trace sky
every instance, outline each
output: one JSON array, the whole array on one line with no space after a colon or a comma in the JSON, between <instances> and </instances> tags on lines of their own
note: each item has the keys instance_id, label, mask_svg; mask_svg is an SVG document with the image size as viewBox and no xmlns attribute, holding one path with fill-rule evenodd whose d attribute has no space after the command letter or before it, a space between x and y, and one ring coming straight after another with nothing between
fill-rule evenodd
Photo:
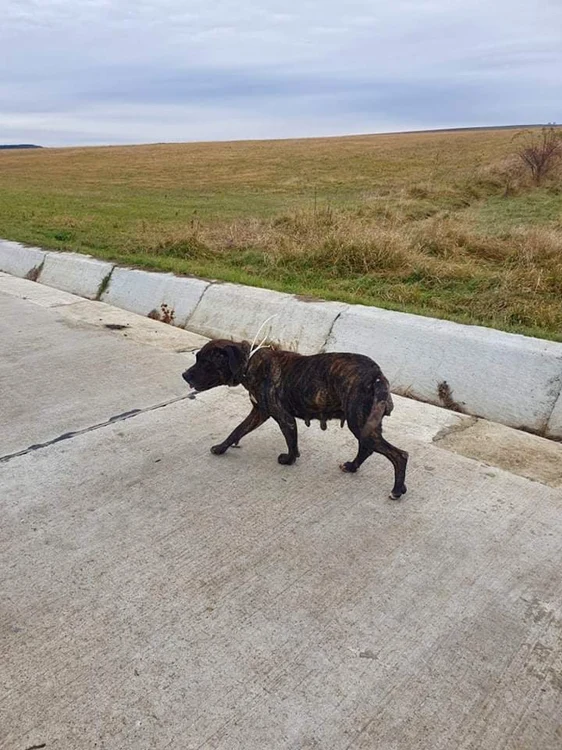
<instances>
[{"instance_id":1,"label":"sky","mask_svg":"<svg viewBox=\"0 0 562 750\"><path fill-rule=\"evenodd\" d=\"M305 137L456 127L562 122L562 0L235 0L1 0L0 13L0 143L34 143L49 146Z\"/></svg>"}]
</instances>

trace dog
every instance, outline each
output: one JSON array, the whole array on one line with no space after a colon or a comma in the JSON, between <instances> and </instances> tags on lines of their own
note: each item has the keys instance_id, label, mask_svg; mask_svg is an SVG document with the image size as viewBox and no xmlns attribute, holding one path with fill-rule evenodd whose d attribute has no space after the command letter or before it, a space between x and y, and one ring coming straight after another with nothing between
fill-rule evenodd
<instances>
[{"instance_id":1,"label":"dog","mask_svg":"<svg viewBox=\"0 0 562 750\"><path fill-rule=\"evenodd\" d=\"M182 377L195 391L205 391L222 385L235 386L242 384L249 393L252 409L249 415L222 443L212 446L211 452L217 455L224 454L230 446L237 445L243 437L263 424L271 417L277 422L287 443L288 452L278 455L278 463L292 465L299 456L296 419L303 419L308 426L312 420L319 420L323 430L328 420L337 419L343 428L345 421L358 442L358 452L354 459L340 465L341 471L354 473L373 452L382 454L392 463L394 470L394 484L390 497L398 500L406 491L405 479L408 453L388 443L382 436L382 420L392 412L393 404L388 382L378 365L368 356L349 353L325 353L308 356L269 347L252 348L248 341L236 342L221 339L209 341L197 354L195 364L184 372Z\"/></svg>"}]
</instances>

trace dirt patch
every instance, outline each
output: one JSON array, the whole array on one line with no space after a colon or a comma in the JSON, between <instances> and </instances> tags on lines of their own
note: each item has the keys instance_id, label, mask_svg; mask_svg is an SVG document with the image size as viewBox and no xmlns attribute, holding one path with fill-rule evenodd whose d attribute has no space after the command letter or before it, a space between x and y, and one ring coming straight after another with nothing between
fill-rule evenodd
<instances>
[{"instance_id":1,"label":"dirt patch","mask_svg":"<svg viewBox=\"0 0 562 750\"><path fill-rule=\"evenodd\" d=\"M562 487L562 444L500 425L482 420L476 420L466 429L446 431L437 435L434 440L440 447L490 465L553 487Z\"/></svg>"},{"instance_id":2,"label":"dirt patch","mask_svg":"<svg viewBox=\"0 0 562 750\"><path fill-rule=\"evenodd\" d=\"M34 267L25 275L25 279L37 282L43 268L44 262L39 265Z\"/></svg>"},{"instance_id":3,"label":"dirt patch","mask_svg":"<svg viewBox=\"0 0 562 750\"><path fill-rule=\"evenodd\" d=\"M437 391L439 402L446 408L459 413L464 413L465 411L463 406L454 400L452 391L447 381L443 381L438 384Z\"/></svg>"},{"instance_id":4,"label":"dirt patch","mask_svg":"<svg viewBox=\"0 0 562 750\"><path fill-rule=\"evenodd\" d=\"M160 310L155 309L149 312L148 315L149 318L168 324L173 325L175 316L175 312L173 308L167 307L169 306L165 304L161 304Z\"/></svg>"}]
</instances>

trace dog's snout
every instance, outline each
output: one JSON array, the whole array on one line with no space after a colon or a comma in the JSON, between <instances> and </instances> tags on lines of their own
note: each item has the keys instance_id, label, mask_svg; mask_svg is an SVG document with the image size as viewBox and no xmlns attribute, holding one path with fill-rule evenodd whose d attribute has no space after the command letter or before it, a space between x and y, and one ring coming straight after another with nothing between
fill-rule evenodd
<instances>
[{"instance_id":1,"label":"dog's snout","mask_svg":"<svg viewBox=\"0 0 562 750\"><path fill-rule=\"evenodd\" d=\"M192 385L190 378L190 374L189 370L185 370L187 371L183 372L182 377L188 385Z\"/></svg>"}]
</instances>

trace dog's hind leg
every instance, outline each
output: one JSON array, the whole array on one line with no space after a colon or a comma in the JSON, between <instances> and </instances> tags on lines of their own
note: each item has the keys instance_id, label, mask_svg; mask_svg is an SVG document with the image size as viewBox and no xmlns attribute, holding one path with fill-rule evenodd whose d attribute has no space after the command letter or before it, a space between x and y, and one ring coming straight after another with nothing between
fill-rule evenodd
<instances>
[{"instance_id":1,"label":"dog's hind leg","mask_svg":"<svg viewBox=\"0 0 562 750\"><path fill-rule=\"evenodd\" d=\"M380 395L384 397L374 401L366 419L363 412L351 410L348 416L348 426L359 442L358 454L353 461L344 463L340 467L342 471L351 473L356 472L363 462L374 452L384 455L393 465L395 478L394 485L390 495L391 499L397 499L407 492L405 481L406 469L408 458L408 453L388 443L382 436L382 420L388 407L388 399L384 393L384 388Z\"/></svg>"},{"instance_id":2,"label":"dog's hind leg","mask_svg":"<svg viewBox=\"0 0 562 750\"><path fill-rule=\"evenodd\" d=\"M357 455L353 461L344 463L340 467L342 471L347 472L354 473L369 456L374 452L384 455L393 465L395 477L394 485L390 495L391 499L399 499L407 490L405 483L406 468L408 459L408 453L388 443L382 436L380 426L373 436L359 436L359 447Z\"/></svg>"},{"instance_id":3,"label":"dog's hind leg","mask_svg":"<svg viewBox=\"0 0 562 750\"><path fill-rule=\"evenodd\" d=\"M221 443L211 447L211 452L216 455L220 455L226 452L229 447L237 444L243 437L263 424L270 416L256 407L254 407L246 419Z\"/></svg>"},{"instance_id":4,"label":"dog's hind leg","mask_svg":"<svg viewBox=\"0 0 562 750\"><path fill-rule=\"evenodd\" d=\"M399 499L407 490L405 479L408 457L408 453L388 443L383 437L379 429L373 438L374 442L374 451L385 456L393 464L395 475L394 486L389 496L393 499Z\"/></svg>"}]
</instances>

